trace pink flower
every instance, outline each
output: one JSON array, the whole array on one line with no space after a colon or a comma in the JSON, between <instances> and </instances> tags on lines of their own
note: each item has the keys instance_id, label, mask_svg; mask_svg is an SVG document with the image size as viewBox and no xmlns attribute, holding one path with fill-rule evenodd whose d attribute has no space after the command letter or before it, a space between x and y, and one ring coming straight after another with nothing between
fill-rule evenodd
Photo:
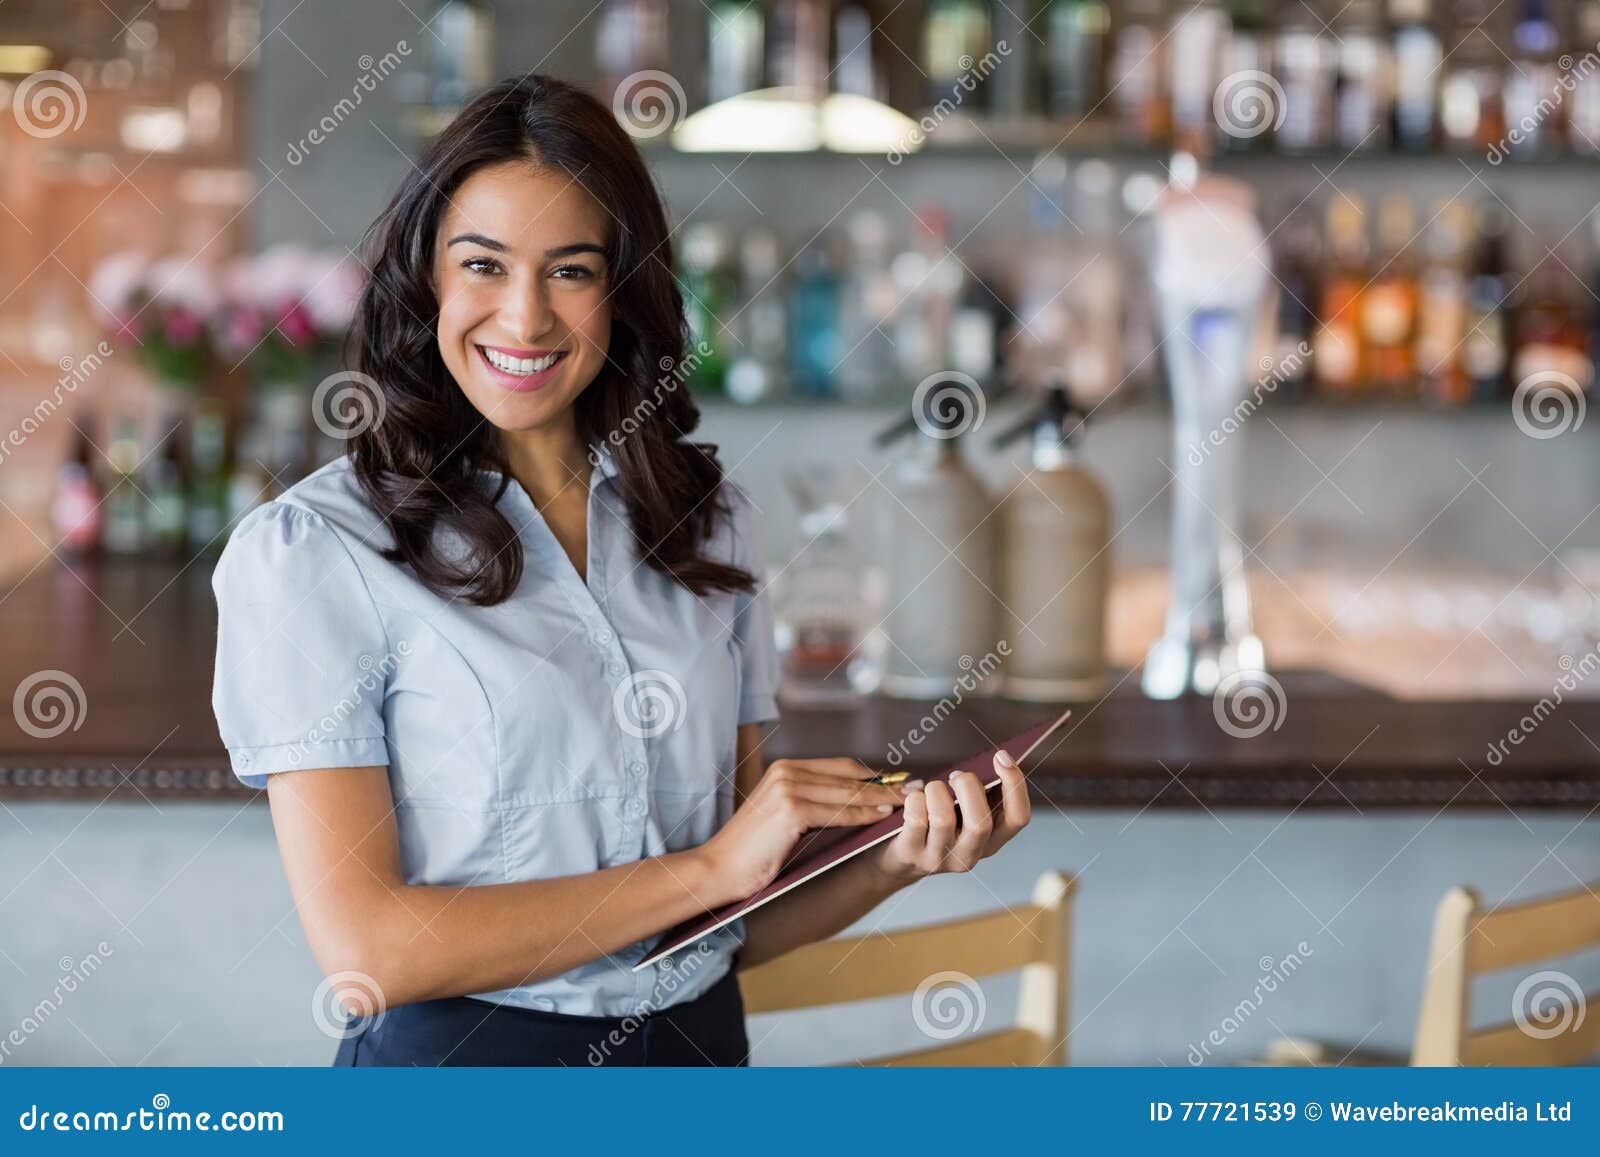
<instances>
[{"instance_id":1,"label":"pink flower","mask_svg":"<svg viewBox=\"0 0 1600 1157\"><path fill-rule=\"evenodd\" d=\"M176 308L167 314L164 324L164 331L168 340L175 345L182 347L194 343L200 335L202 327L200 319L194 314L182 308Z\"/></svg>"},{"instance_id":2,"label":"pink flower","mask_svg":"<svg viewBox=\"0 0 1600 1157\"><path fill-rule=\"evenodd\" d=\"M279 331L290 344L298 348L311 344L316 335L310 316L302 304L297 302L284 313L278 324Z\"/></svg>"}]
</instances>

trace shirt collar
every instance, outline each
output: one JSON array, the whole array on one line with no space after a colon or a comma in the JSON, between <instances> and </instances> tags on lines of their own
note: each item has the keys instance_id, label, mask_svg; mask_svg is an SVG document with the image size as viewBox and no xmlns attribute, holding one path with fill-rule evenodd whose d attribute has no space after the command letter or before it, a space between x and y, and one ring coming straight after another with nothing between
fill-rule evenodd
<instances>
[{"instance_id":1,"label":"shirt collar","mask_svg":"<svg viewBox=\"0 0 1600 1157\"><path fill-rule=\"evenodd\" d=\"M591 446L588 457L592 466L589 482L591 490L605 479L619 477L620 471L609 446L603 441ZM476 474L497 482L502 476L501 471L477 467Z\"/></svg>"}]
</instances>

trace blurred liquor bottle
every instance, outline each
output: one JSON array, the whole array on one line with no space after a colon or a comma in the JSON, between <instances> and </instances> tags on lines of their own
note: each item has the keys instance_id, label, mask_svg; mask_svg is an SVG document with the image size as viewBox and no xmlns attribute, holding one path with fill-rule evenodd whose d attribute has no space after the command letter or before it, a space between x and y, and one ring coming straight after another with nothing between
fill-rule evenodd
<instances>
[{"instance_id":1,"label":"blurred liquor bottle","mask_svg":"<svg viewBox=\"0 0 1600 1157\"><path fill-rule=\"evenodd\" d=\"M1228 7L1231 29L1224 46L1221 72L1224 77L1242 79L1241 74L1257 73L1270 77L1274 75L1271 29L1271 7L1268 0L1231 0ZM1276 122L1283 111L1279 100L1264 80L1257 79L1252 87L1261 93L1263 103L1259 109L1261 120L1255 124L1259 131L1244 133L1219 132L1219 145L1227 151L1265 151L1272 148Z\"/></svg>"},{"instance_id":2,"label":"blurred liquor bottle","mask_svg":"<svg viewBox=\"0 0 1600 1157\"><path fill-rule=\"evenodd\" d=\"M1047 57L1041 106L1048 116L1076 120L1091 114L1101 100L1105 91L1111 19L1110 7L1101 0L1048 0L1044 24Z\"/></svg>"},{"instance_id":3,"label":"blurred liquor bottle","mask_svg":"<svg viewBox=\"0 0 1600 1157\"><path fill-rule=\"evenodd\" d=\"M1467 257L1471 217L1468 207L1455 198L1439 206L1425 235L1426 260L1420 282L1416 354L1421 392L1426 399L1448 405L1463 404L1471 399L1472 390L1465 363L1465 345L1469 322Z\"/></svg>"},{"instance_id":4,"label":"blurred liquor bottle","mask_svg":"<svg viewBox=\"0 0 1600 1157\"><path fill-rule=\"evenodd\" d=\"M1337 42L1336 139L1339 148L1348 151L1367 151L1385 148L1390 144L1392 66L1391 45L1382 28L1377 0L1348 0L1336 18L1334 36Z\"/></svg>"},{"instance_id":5,"label":"blurred liquor bottle","mask_svg":"<svg viewBox=\"0 0 1600 1157\"><path fill-rule=\"evenodd\" d=\"M1337 51L1329 33L1314 9L1303 3L1291 4L1279 28L1276 43L1277 76L1284 94L1283 120L1274 136L1278 151L1289 153L1313 152L1331 147L1334 137Z\"/></svg>"},{"instance_id":6,"label":"blurred liquor bottle","mask_svg":"<svg viewBox=\"0 0 1600 1157\"><path fill-rule=\"evenodd\" d=\"M1457 35L1447 58L1440 94L1440 122L1446 141L1454 148L1470 151L1483 151L1503 140L1506 131L1502 90L1502 73L1505 67L1505 56L1494 40L1493 9L1486 0L1456 0L1452 7Z\"/></svg>"},{"instance_id":7,"label":"blurred liquor bottle","mask_svg":"<svg viewBox=\"0 0 1600 1157\"><path fill-rule=\"evenodd\" d=\"M1389 15L1392 28L1392 52L1394 87L1392 136L1396 146L1406 151L1427 152L1436 145L1436 112L1440 71L1443 61L1442 44L1432 25L1430 0L1390 0Z\"/></svg>"},{"instance_id":8,"label":"blurred liquor bottle","mask_svg":"<svg viewBox=\"0 0 1600 1157\"><path fill-rule=\"evenodd\" d=\"M1315 372L1320 390L1333 395L1351 395L1364 386L1365 372L1362 344L1363 294L1368 278L1368 248L1365 211L1362 202L1348 194L1337 194L1329 199L1325 232L1328 267L1320 298L1319 318L1314 343Z\"/></svg>"},{"instance_id":9,"label":"blurred liquor bottle","mask_svg":"<svg viewBox=\"0 0 1600 1157\"><path fill-rule=\"evenodd\" d=\"M1368 388L1395 397L1414 393L1416 385L1415 339L1419 294L1418 278L1413 263L1411 247L1415 231L1415 212L1409 195L1398 193L1384 197L1378 210L1376 270L1361 296L1361 336L1364 343Z\"/></svg>"},{"instance_id":10,"label":"blurred liquor bottle","mask_svg":"<svg viewBox=\"0 0 1600 1157\"><path fill-rule=\"evenodd\" d=\"M608 97L620 88L628 78L639 72L669 69L667 11L665 0L608 0L599 20L596 52L603 92Z\"/></svg>"},{"instance_id":11,"label":"blurred liquor bottle","mask_svg":"<svg viewBox=\"0 0 1600 1157\"><path fill-rule=\"evenodd\" d=\"M1468 327L1464 361L1474 397L1483 400L1494 400L1506 393L1510 332L1508 313L1511 282L1507 264L1507 215L1497 203L1490 201L1480 206L1475 223L1477 238L1468 290Z\"/></svg>"},{"instance_id":12,"label":"blurred liquor bottle","mask_svg":"<svg viewBox=\"0 0 1600 1157\"><path fill-rule=\"evenodd\" d=\"M715 103L764 87L765 11L761 5L743 0L717 0L710 6L707 21L706 87L708 100Z\"/></svg>"},{"instance_id":13,"label":"blurred liquor bottle","mask_svg":"<svg viewBox=\"0 0 1600 1157\"><path fill-rule=\"evenodd\" d=\"M1566 94L1563 89L1563 72L1557 61L1561 41L1551 5L1545 0L1523 0L1518 6L1512 37L1514 48L1512 61L1505 70L1504 89L1505 121L1509 134L1504 148L1515 157L1539 157L1554 154L1565 136L1563 122Z\"/></svg>"},{"instance_id":14,"label":"blurred liquor bottle","mask_svg":"<svg viewBox=\"0 0 1600 1157\"><path fill-rule=\"evenodd\" d=\"M101 549L103 493L96 473L92 415L85 412L73 418L74 433L69 455L57 471L51 509L52 526L62 554L69 558L84 558L96 554Z\"/></svg>"},{"instance_id":15,"label":"blurred liquor bottle","mask_svg":"<svg viewBox=\"0 0 1600 1157\"><path fill-rule=\"evenodd\" d=\"M769 27L767 69L769 84L788 89L803 99L819 99L827 93L830 69L830 14L827 0L778 0L772 5Z\"/></svg>"},{"instance_id":16,"label":"blurred liquor bottle","mask_svg":"<svg viewBox=\"0 0 1600 1157\"><path fill-rule=\"evenodd\" d=\"M1171 93L1174 144L1179 148L1202 154L1208 153L1216 137L1217 119L1214 110L1214 98L1222 78L1221 67L1229 30L1228 14L1213 0L1202 0L1175 15L1170 31Z\"/></svg>"},{"instance_id":17,"label":"blurred liquor bottle","mask_svg":"<svg viewBox=\"0 0 1600 1157\"><path fill-rule=\"evenodd\" d=\"M959 106L963 112L972 115L989 112L990 89L987 83L973 75L974 65L993 49L993 19L990 4L982 0L930 0L924 19L921 68L926 78L926 103L931 107Z\"/></svg>"},{"instance_id":18,"label":"blurred liquor bottle","mask_svg":"<svg viewBox=\"0 0 1600 1157\"><path fill-rule=\"evenodd\" d=\"M1110 103L1120 132L1125 133L1136 145L1158 145L1167 141L1171 130L1170 99L1166 86L1168 48L1161 0L1127 0L1115 8L1114 40L1111 48L1108 79Z\"/></svg>"},{"instance_id":19,"label":"blurred liquor bottle","mask_svg":"<svg viewBox=\"0 0 1600 1157\"><path fill-rule=\"evenodd\" d=\"M680 274L686 320L691 344L701 351L689 379L692 388L702 393L725 394L729 339L722 323L732 314L733 277L728 265L728 241L726 232L720 226L708 223L697 223L682 230Z\"/></svg>"}]
</instances>

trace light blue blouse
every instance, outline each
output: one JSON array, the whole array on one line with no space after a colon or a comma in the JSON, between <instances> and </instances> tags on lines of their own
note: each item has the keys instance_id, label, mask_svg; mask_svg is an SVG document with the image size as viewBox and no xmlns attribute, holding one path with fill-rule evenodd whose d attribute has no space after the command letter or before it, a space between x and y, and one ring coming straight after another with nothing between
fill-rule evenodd
<instances>
[{"instance_id":1,"label":"light blue blouse","mask_svg":"<svg viewBox=\"0 0 1600 1157\"><path fill-rule=\"evenodd\" d=\"M281 770L386 765L393 792L403 873L412 885L482 885L585 873L703 844L732 814L737 725L775 719L778 664L770 607L764 592L694 595L642 562L628 526L614 461L602 450L591 475L586 578L581 578L528 495L514 478L499 501L526 551L524 578L511 599L491 608L433 594L404 567L380 557L392 540L342 456L243 517L213 572L220 620L212 705L236 776L254 788ZM632 971L655 937L553 979L478 996L519 1006L582 1015L629 1016L695 998L724 976L744 935L740 921L654 970ZM731 482L725 486L732 518L718 520L706 553L760 575L751 500ZM452 557L465 557L465 543L443 527L440 542ZM477 477L491 497L502 475L480 470Z\"/></svg>"}]
</instances>

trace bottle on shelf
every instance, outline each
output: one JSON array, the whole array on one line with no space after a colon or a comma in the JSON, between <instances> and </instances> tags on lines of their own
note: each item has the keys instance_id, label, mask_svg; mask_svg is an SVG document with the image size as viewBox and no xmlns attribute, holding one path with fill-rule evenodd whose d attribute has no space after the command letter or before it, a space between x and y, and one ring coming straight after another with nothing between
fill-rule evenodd
<instances>
[{"instance_id":1,"label":"bottle on shelf","mask_svg":"<svg viewBox=\"0 0 1600 1157\"><path fill-rule=\"evenodd\" d=\"M769 82L774 86L789 89L802 99L819 99L828 92L830 65L829 53L831 24L828 0L774 0L770 10L767 41L768 51L767 70Z\"/></svg>"},{"instance_id":2,"label":"bottle on shelf","mask_svg":"<svg viewBox=\"0 0 1600 1157\"><path fill-rule=\"evenodd\" d=\"M762 5L742 0L717 0L710 6L707 18L706 90L708 102L719 102L762 88L764 83L765 11Z\"/></svg>"},{"instance_id":3,"label":"bottle on shelf","mask_svg":"<svg viewBox=\"0 0 1600 1157\"><path fill-rule=\"evenodd\" d=\"M1520 0L1512 35L1514 50L1511 65L1504 70L1504 120L1509 131L1504 147L1511 155L1523 158L1549 156L1557 150L1564 136L1563 121L1565 102L1562 71L1557 62L1561 39L1549 0Z\"/></svg>"},{"instance_id":4,"label":"bottle on shelf","mask_svg":"<svg viewBox=\"0 0 1600 1157\"><path fill-rule=\"evenodd\" d=\"M726 232L719 225L701 222L686 227L682 232L680 273L685 313L691 347L708 351L700 354L688 381L695 391L716 395L725 394L729 338L724 328L724 320L730 316L733 295L732 276L728 268L728 241Z\"/></svg>"},{"instance_id":5,"label":"bottle on shelf","mask_svg":"<svg viewBox=\"0 0 1600 1157\"><path fill-rule=\"evenodd\" d=\"M1468 303L1469 284L1466 266L1470 226L1470 209L1455 197L1439 206L1427 230L1425 263L1420 279L1416 356L1421 394L1431 402L1455 406L1469 402L1473 390L1466 370L1465 347L1469 322Z\"/></svg>"},{"instance_id":6,"label":"bottle on shelf","mask_svg":"<svg viewBox=\"0 0 1600 1157\"><path fill-rule=\"evenodd\" d=\"M106 450L107 474L103 543L108 554L133 555L144 551L146 531L146 497L136 478L143 455L137 417L126 413L117 418L114 435Z\"/></svg>"},{"instance_id":7,"label":"bottle on shelf","mask_svg":"<svg viewBox=\"0 0 1600 1157\"><path fill-rule=\"evenodd\" d=\"M1523 287L1523 299L1516 315L1515 351L1510 373L1514 384L1536 377L1543 385L1560 384L1576 395L1586 393L1592 384L1593 366L1588 349L1588 334L1572 292L1579 287L1555 254L1547 254L1530 272Z\"/></svg>"},{"instance_id":8,"label":"bottle on shelf","mask_svg":"<svg viewBox=\"0 0 1600 1157\"><path fill-rule=\"evenodd\" d=\"M1165 143L1171 131L1170 97L1165 83L1168 72L1164 14L1161 0L1128 0L1115 6L1113 39L1108 70L1110 100L1119 132L1136 145L1153 146Z\"/></svg>"},{"instance_id":9,"label":"bottle on shelf","mask_svg":"<svg viewBox=\"0 0 1600 1157\"><path fill-rule=\"evenodd\" d=\"M832 86L835 92L864 97L886 103L889 99L887 73L871 10L860 0L842 0L834 9Z\"/></svg>"},{"instance_id":10,"label":"bottle on shelf","mask_svg":"<svg viewBox=\"0 0 1600 1157\"><path fill-rule=\"evenodd\" d=\"M838 264L827 237L815 239L796 255L790 269L788 352L788 373L790 388L795 394L821 398L836 395L836 376L845 354L840 325L841 290Z\"/></svg>"},{"instance_id":11,"label":"bottle on shelf","mask_svg":"<svg viewBox=\"0 0 1600 1157\"><path fill-rule=\"evenodd\" d=\"M1362 388L1365 378L1362 333L1362 299L1368 276L1368 247L1364 204L1349 194L1335 194L1328 202L1325 232L1328 258L1328 268L1320 297L1317 328L1313 343L1315 372L1319 390L1332 395L1350 395Z\"/></svg>"},{"instance_id":12,"label":"bottle on shelf","mask_svg":"<svg viewBox=\"0 0 1600 1157\"><path fill-rule=\"evenodd\" d=\"M1308 391L1313 372L1312 342L1316 329L1316 311L1319 298L1319 238L1315 223L1304 211L1292 212L1277 232L1278 246L1275 273L1277 284L1277 334L1271 374L1279 392L1288 397L1300 397Z\"/></svg>"},{"instance_id":13,"label":"bottle on shelf","mask_svg":"<svg viewBox=\"0 0 1600 1157\"><path fill-rule=\"evenodd\" d=\"M1050 117L1078 119L1087 116L1098 104L1106 92L1106 73L1111 17L1110 6L1101 0L1046 0L1047 6L1044 25L1047 59L1042 107Z\"/></svg>"},{"instance_id":14,"label":"bottle on shelf","mask_svg":"<svg viewBox=\"0 0 1600 1157\"><path fill-rule=\"evenodd\" d=\"M150 498L149 513L149 548L154 555L169 559L182 558L185 549L187 514L187 468L184 458L185 430L181 415L173 414L164 423L167 432L155 453L148 456L143 486Z\"/></svg>"},{"instance_id":15,"label":"bottle on shelf","mask_svg":"<svg viewBox=\"0 0 1600 1157\"><path fill-rule=\"evenodd\" d=\"M926 79L926 103L930 108L956 103L967 114L981 114L989 110L990 92L986 82L978 81L968 92L961 82L972 72L973 65L991 50L993 21L991 7L987 0L930 0L924 15L921 69Z\"/></svg>"},{"instance_id":16,"label":"bottle on shelf","mask_svg":"<svg viewBox=\"0 0 1600 1157\"><path fill-rule=\"evenodd\" d=\"M1337 50L1329 32L1312 8L1302 2L1289 6L1278 31L1275 47L1277 74L1284 96L1283 116L1273 141L1277 149L1285 154L1314 152L1330 148L1334 140Z\"/></svg>"},{"instance_id":17,"label":"bottle on shelf","mask_svg":"<svg viewBox=\"0 0 1600 1157\"><path fill-rule=\"evenodd\" d=\"M483 0L443 0L428 19L429 70L430 101L438 108L458 108L494 80L494 14Z\"/></svg>"},{"instance_id":18,"label":"bottle on shelf","mask_svg":"<svg viewBox=\"0 0 1600 1157\"><path fill-rule=\"evenodd\" d=\"M1231 29L1224 42L1223 59L1220 71L1223 77L1235 77L1242 73L1257 73L1274 76L1273 48L1269 0L1229 0L1228 11ZM1254 87L1262 91L1265 97L1258 132L1244 133L1219 132L1219 144L1224 150L1237 152L1266 151L1273 146L1273 124L1282 110L1275 96L1259 80Z\"/></svg>"},{"instance_id":19,"label":"bottle on shelf","mask_svg":"<svg viewBox=\"0 0 1600 1157\"><path fill-rule=\"evenodd\" d=\"M1018 699L1083 701L1101 694L1106 670L1106 623L1111 571L1111 505L1104 486L1082 460L1080 448L1085 415L1072 403L1065 388L1057 385L1015 426L995 439L994 446L1001 449L1025 435L1031 435L1031 465L1023 483L1012 487L1000 505L999 597L1002 609L1000 633L1011 651L1002 667L1002 694Z\"/></svg>"},{"instance_id":20,"label":"bottle on shelf","mask_svg":"<svg viewBox=\"0 0 1600 1157\"><path fill-rule=\"evenodd\" d=\"M1490 201L1480 206L1475 224L1477 238L1468 288L1468 326L1463 351L1464 366L1475 398L1489 402L1501 398L1506 392L1510 334L1508 309L1511 284L1507 264L1507 230L1506 213L1496 202Z\"/></svg>"},{"instance_id":21,"label":"bottle on shelf","mask_svg":"<svg viewBox=\"0 0 1600 1157\"><path fill-rule=\"evenodd\" d=\"M939 206L925 204L912 213L912 246L894 257L890 269L900 296L895 318L895 347L901 380L914 384L935 373L951 369L951 324L963 291L965 271L949 245L947 216Z\"/></svg>"},{"instance_id":22,"label":"bottle on shelf","mask_svg":"<svg viewBox=\"0 0 1600 1157\"><path fill-rule=\"evenodd\" d=\"M652 70L663 71L669 69L667 10L666 0L607 0L598 22L596 52L601 84L608 100L635 73Z\"/></svg>"},{"instance_id":23,"label":"bottle on shelf","mask_svg":"<svg viewBox=\"0 0 1600 1157\"><path fill-rule=\"evenodd\" d=\"M863 210L853 215L847 223L850 258L842 280L840 318L843 358L836 376L839 393L845 398L858 401L886 395L897 377L896 357L892 334L898 294L890 270L889 234L886 219L877 211Z\"/></svg>"},{"instance_id":24,"label":"bottle on shelf","mask_svg":"<svg viewBox=\"0 0 1600 1157\"><path fill-rule=\"evenodd\" d=\"M187 503L187 550L190 556L219 554L223 544L228 515L227 426L221 405L212 399L198 399L191 417L188 456L190 464L190 491Z\"/></svg>"},{"instance_id":25,"label":"bottle on shelf","mask_svg":"<svg viewBox=\"0 0 1600 1157\"><path fill-rule=\"evenodd\" d=\"M1336 20L1335 38L1338 44L1335 117L1337 146L1346 151L1383 149L1390 143L1392 66L1390 54L1391 45L1382 28L1377 0L1348 0Z\"/></svg>"},{"instance_id":26,"label":"bottle on shelf","mask_svg":"<svg viewBox=\"0 0 1600 1157\"><path fill-rule=\"evenodd\" d=\"M1453 6L1457 36L1447 57L1439 98L1439 121L1445 139L1452 148L1469 151L1485 151L1504 138L1505 124L1501 85L1504 56L1494 39L1493 11L1486 0L1456 0Z\"/></svg>"},{"instance_id":27,"label":"bottle on shelf","mask_svg":"<svg viewBox=\"0 0 1600 1157\"><path fill-rule=\"evenodd\" d=\"M94 555L101 548L103 493L96 472L92 416L84 413L76 416L70 453L58 468L51 508L52 527L61 552L69 558L84 558Z\"/></svg>"},{"instance_id":28,"label":"bottle on shelf","mask_svg":"<svg viewBox=\"0 0 1600 1157\"><path fill-rule=\"evenodd\" d=\"M750 405L777 397L786 391L785 363L787 313L780 276L783 270L778 236L769 229L757 228L747 231L739 240L739 274L741 303L733 319L739 337L727 371L727 392L732 400Z\"/></svg>"},{"instance_id":29,"label":"bottle on shelf","mask_svg":"<svg viewBox=\"0 0 1600 1157\"><path fill-rule=\"evenodd\" d=\"M1436 146L1436 110L1438 99L1439 73L1443 63L1442 44L1432 25L1430 0L1389 0L1389 14L1392 27L1391 50L1395 81L1392 136L1396 147L1409 152L1427 152Z\"/></svg>"},{"instance_id":30,"label":"bottle on shelf","mask_svg":"<svg viewBox=\"0 0 1600 1157\"><path fill-rule=\"evenodd\" d=\"M1174 145L1186 151L1202 154L1209 152L1217 130L1213 99L1222 77L1221 69L1223 49L1228 37L1228 15L1214 0L1201 0L1195 4L1185 7L1175 15L1170 31L1170 81Z\"/></svg>"},{"instance_id":31,"label":"bottle on shelf","mask_svg":"<svg viewBox=\"0 0 1600 1157\"><path fill-rule=\"evenodd\" d=\"M1416 387L1415 345L1419 295L1418 279L1411 257L1416 217L1410 196L1403 193L1391 193L1380 202L1378 213L1376 271L1361 293L1361 336L1365 349L1366 385L1373 390L1391 397L1412 393Z\"/></svg>"},{"instance_id":32,"label":"bottle on shelf","mask_svg":"<svg viewBox=\"0 0 1600 1157\"><path fill-rule=\"evenodd\" d=\"M1572 150L1584 156L1600 155L1600 67L1578 70L1570 100L1568 144ZM1592 51L1594 46L1600 45L1600 0L1582 0L1577 12L1578 46L1585 51Z\"/></svg>"}]
</instances>

